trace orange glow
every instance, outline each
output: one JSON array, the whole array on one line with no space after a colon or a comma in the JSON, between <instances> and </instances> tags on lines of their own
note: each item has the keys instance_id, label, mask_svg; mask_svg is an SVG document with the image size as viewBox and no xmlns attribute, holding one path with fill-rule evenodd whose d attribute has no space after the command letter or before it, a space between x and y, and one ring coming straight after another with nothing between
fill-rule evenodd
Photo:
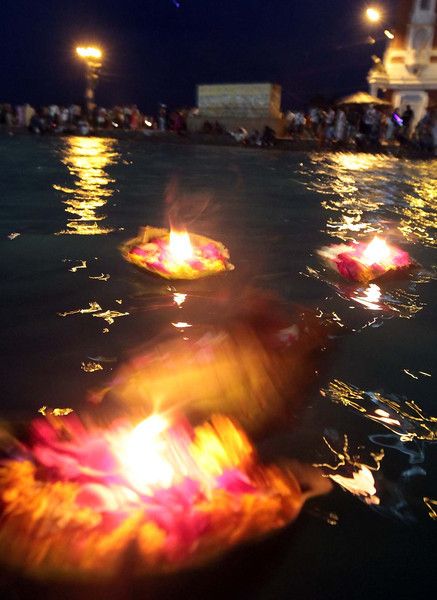
<instances>
[{"instance_id":1,"label":"orange glow","mask_svg":"<svg viewBox=\"0 0 437 600\"><path fill-rule=\"evenodd\" d=\"M93 47L77 47L76 50L77 55L81 58L88 59L97 59L97 60L102 58L102 52L99 48Z\"/></svg>"},{"instance_id":2,"label":"orange glow","mask_svg":"<svg viewBox=\"0 0 437 600\"><path fill-rule=\"evenodd\" d=\"M389 244L383 239L376 236L369 242L360 242L345 244L336 244L322 248L317 252L331 268L337 271L343 278L355 281L368 282L384 275L390 271L396 271L405 273L406 269L417 267L417 265L407 252L396 246ZM376 289L372 287L371 293L377 293Z\"/></svg>"},{"instance_id":3,"label":"orange glow","mask_svg":"<svg viewBox=\"0 0 437 600\"><path fill-rule=\"evenodd\" d=\"M279 467L258 464L253 447L243 431L226 417L217 415L202 425L192 428L185 420L177 421L160 413L150 416L133 428L128 422L117 422L105 429L86 427L75 417L55 417L52 412L47 419L40 419L33 424L34 442L27 446L18 441L12 456L0 464L0 495L3 507L0 528L1 559L31 575L52 577L105 579L121 573L128 552L134 552L131 577L170 571L202 564L242 541L256 538L286 525L296 518L307 498L329 491L326 481L314 468L301 466L297 469L306 485L304 492L288 464Z\"/></svg>"},{"instance_id":4,"label":"orange glow","mask_svg":"<svg viewBox=\"0 0 437 600\"><path fill-rule=\"evenodd\" d=\"M190 239L189 234L185 231L179 231L171 230L170 232L168 248L170 254L173 261L177 264L181 264L194 257L194 253L193 248Z\"/></svg>"},{"instance_id":5,"label":"orange glow","mask_svg":"<svg viewBox=\"0 0 437 600\"><path fill-rule=\"evenodd\" d=\"M229 250L219 242L198 234L165 229L146 226L138 237L127 241L121 247L122 253L126 260L147 271L163 278L177 280L184 279L191 280L233 270L234 266L229 261ZM181 302L185 299L181 293L174 301Z\"/></svg>"},{"instance_id":6,"label":"orange glow","mask_svg":"<svg viewBox=\"0 0 437 600\"><path fill-rule=\"evenodd\" d=\"M109 177L106 167L117 162L118 156L115 150L115 140L105 138L72 136L62 140L62 161L73 178L73 187L64 187L57 184L52 185L55 190L62 192L68 215L67 229L57 233L60 234L89 235L97 235L108 234L114 230L110 227L104 227L101 222L107 217L98 210L103 208L114 193L113 185L115 181Z\"/></svg>"}]
</instances>

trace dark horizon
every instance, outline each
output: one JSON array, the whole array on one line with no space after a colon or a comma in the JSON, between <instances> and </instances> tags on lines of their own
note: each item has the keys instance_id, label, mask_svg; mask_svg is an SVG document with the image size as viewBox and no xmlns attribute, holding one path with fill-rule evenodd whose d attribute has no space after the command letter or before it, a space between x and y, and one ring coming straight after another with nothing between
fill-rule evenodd
<instances>
[{"instance_id":1,"label":"dark horizon","mask_svg":"<svg viewBox=\"0 0 437 600\"><path fill-rule=\"evenodd\" d=\"M83 67L74 55L74 47L86 43L96 43L104 49L105 59L96 96L98 105L135 104L147 112L155 113L159 101L171 107L195 105L196 85L206 83L270 82L282 85L282 103L284 109L301 106L318 94L331 99L359 89L367 89L366 74L371 65L371 55L383 52L382 25L372 29L362 18L366 2L342 0L324 2L322 7L318 0L297 1L225 0L146 0L142 2L127 0L120 4L107 0L76 1L66 0L61 3L45 0L37 6L30 0L3 0L0 39L3 67L0 101L16 104L28 102L35 106L53 103L66 104L83 101ZM373 46L365 42L372 30L380 40Z\"/></svg>"}]
</instances>

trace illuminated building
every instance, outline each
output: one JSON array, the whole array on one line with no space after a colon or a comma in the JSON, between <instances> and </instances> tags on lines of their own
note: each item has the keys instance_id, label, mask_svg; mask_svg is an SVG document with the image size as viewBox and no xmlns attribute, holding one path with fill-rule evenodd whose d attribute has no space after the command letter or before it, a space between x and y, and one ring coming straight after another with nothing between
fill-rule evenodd
<instances>
[{"instance_id":1,"label":"illuminated building","mask_svg":"<svg viewBox=\"0 0 437 600\"><path fill-rule=\"evenodd\" d=\"M189 118L189 129L194 130L200 129L205 121L213 123L217 122L228 130L232 130L241 127L249 130L258 129L261 133L266 124L278 133L282 133L284 122L281 110L281 99L282 89L280 85L269 83L237 83L234 84L197 85L197 100L198 114Z\"/></svg>"},{"instance_id":2,"label":"illuminated building","mask_svg":"<svg viewBox=\"0 0 437 600\"><path fill-rule=\"evenodd\" d=\"M368 80L371 94L376 95L380 89L390 98L394 107L399 107L402 112L409 103L415 114L415 121L419 120L423 115L427 107L437 104L437 45L436 8L437 0L398 0L394 13L394 37L389 42L382 61L374 57L375 64L368 74Z\"/></svg>"}]
</instances>

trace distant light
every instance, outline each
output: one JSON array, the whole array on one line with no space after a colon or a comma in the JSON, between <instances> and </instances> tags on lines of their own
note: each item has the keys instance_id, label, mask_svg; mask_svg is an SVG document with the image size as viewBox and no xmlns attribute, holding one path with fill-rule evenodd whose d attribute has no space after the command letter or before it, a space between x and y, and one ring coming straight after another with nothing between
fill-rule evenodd
<instances>
[{"instance_id":1,"label":"distant light","mask_svg":"<svg viewBox=\"0 0 437 600\"><path fill-rule=\"evenodd\" d=\"M152 126L152 123L148 120L146 118L144 122L148 127Z\"/></svg>"},{"instance_id":2,"label":"distant light","mask_svg":"<svg viewBox=\"0 0 437 600\"><path fill-rule=\"evenodd\" d=\"M395 37L393 33L390 31L386 29L385 31L384 29L384 33L386 37L392 40Z\"/></svg>"},{"instance_id":3,"label":"distant light","mask_svg":"<svg viewBox=\"0 0 437 600\"><path fill-rule=\"evenodd\" d=\"M118 127L118 123L117 123L113 121L112 123L113 127L117 128Z\"/></svg>"},{"instance_id":4,"label":"distant light","mask_svg":"<svg viewBox=\"0 0 437 600\"><path fill-rule=\"evenodd\" d=\"M77 47L76 49L76 53L82 58L86 58L101 59L102 57L102 52L99 48L93 47Z\"/></svg>"},{"instance_id":5,"label":"distant light","mask_svg":"<svg viewBox=\"0 0 437 600\"><path fill-rule=\"evenodd\" d=\"M366 16L369 21L375 23L380 21L381 19L381 12L378 8L374 7L368 7L366 11Z\"/></svg>"}]
</instances>

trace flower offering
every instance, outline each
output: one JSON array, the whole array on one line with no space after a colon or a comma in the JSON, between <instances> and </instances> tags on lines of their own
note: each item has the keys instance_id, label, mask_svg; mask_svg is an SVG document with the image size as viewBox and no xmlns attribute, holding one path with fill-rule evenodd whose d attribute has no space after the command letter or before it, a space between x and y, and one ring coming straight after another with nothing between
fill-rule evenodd
<instances>
[{"instance_id":1,"label":"flower offering","mask_svg":"<svg viewBox=\"0 0 437 600\"><path fill-rule=\"evenodd\" d=\"M390 272L394 273L412 267L415 263L408 253L396 246L389 244L384 240L376 236L369 242L363 242L331 245L318 250L319 255L323 258L330 268L334 269L344 278L352 281L365 282L374 280Z\"/></svg>"},{"instance_id":2,"label":"flower offering","mask_svg":"<svg viewBox=\"0 0 437 600\"><path fill-rule=\"evenodd\" d=\"M122 253L125 259L139 267L167 279L177 280L182 279L192 280L235 269L229 261L229 251L219 242L197 234L189 234L185 231L178 231L146 227L143 231L142 235L127 242L122 248Z\"/></svg>"},{"instance_id":3,"label":"flower offering","mask_svg":"<svg viewBox=\"0 0 437 600\"><path fill-rule=\"evenodd\" d=\"M52 414L33 422L29 443L17 442L0 465L0 493L2 508L0 527L0 545L4 559L31 575L104 579L121 574L128 553L131 575L167 572L202 563L243 541L253 539L285 526L296 518L306 498L321 492L306 481L304 493L289 466L279 467L260 465L253 447L243 431L227 417L215 416L200 426L192 428L185 419L174 420L160 414L150 416L135 426L125 421L115 422L105 428L87 426L74 415L56 417Z\"/></svg>"}]
</instances>

